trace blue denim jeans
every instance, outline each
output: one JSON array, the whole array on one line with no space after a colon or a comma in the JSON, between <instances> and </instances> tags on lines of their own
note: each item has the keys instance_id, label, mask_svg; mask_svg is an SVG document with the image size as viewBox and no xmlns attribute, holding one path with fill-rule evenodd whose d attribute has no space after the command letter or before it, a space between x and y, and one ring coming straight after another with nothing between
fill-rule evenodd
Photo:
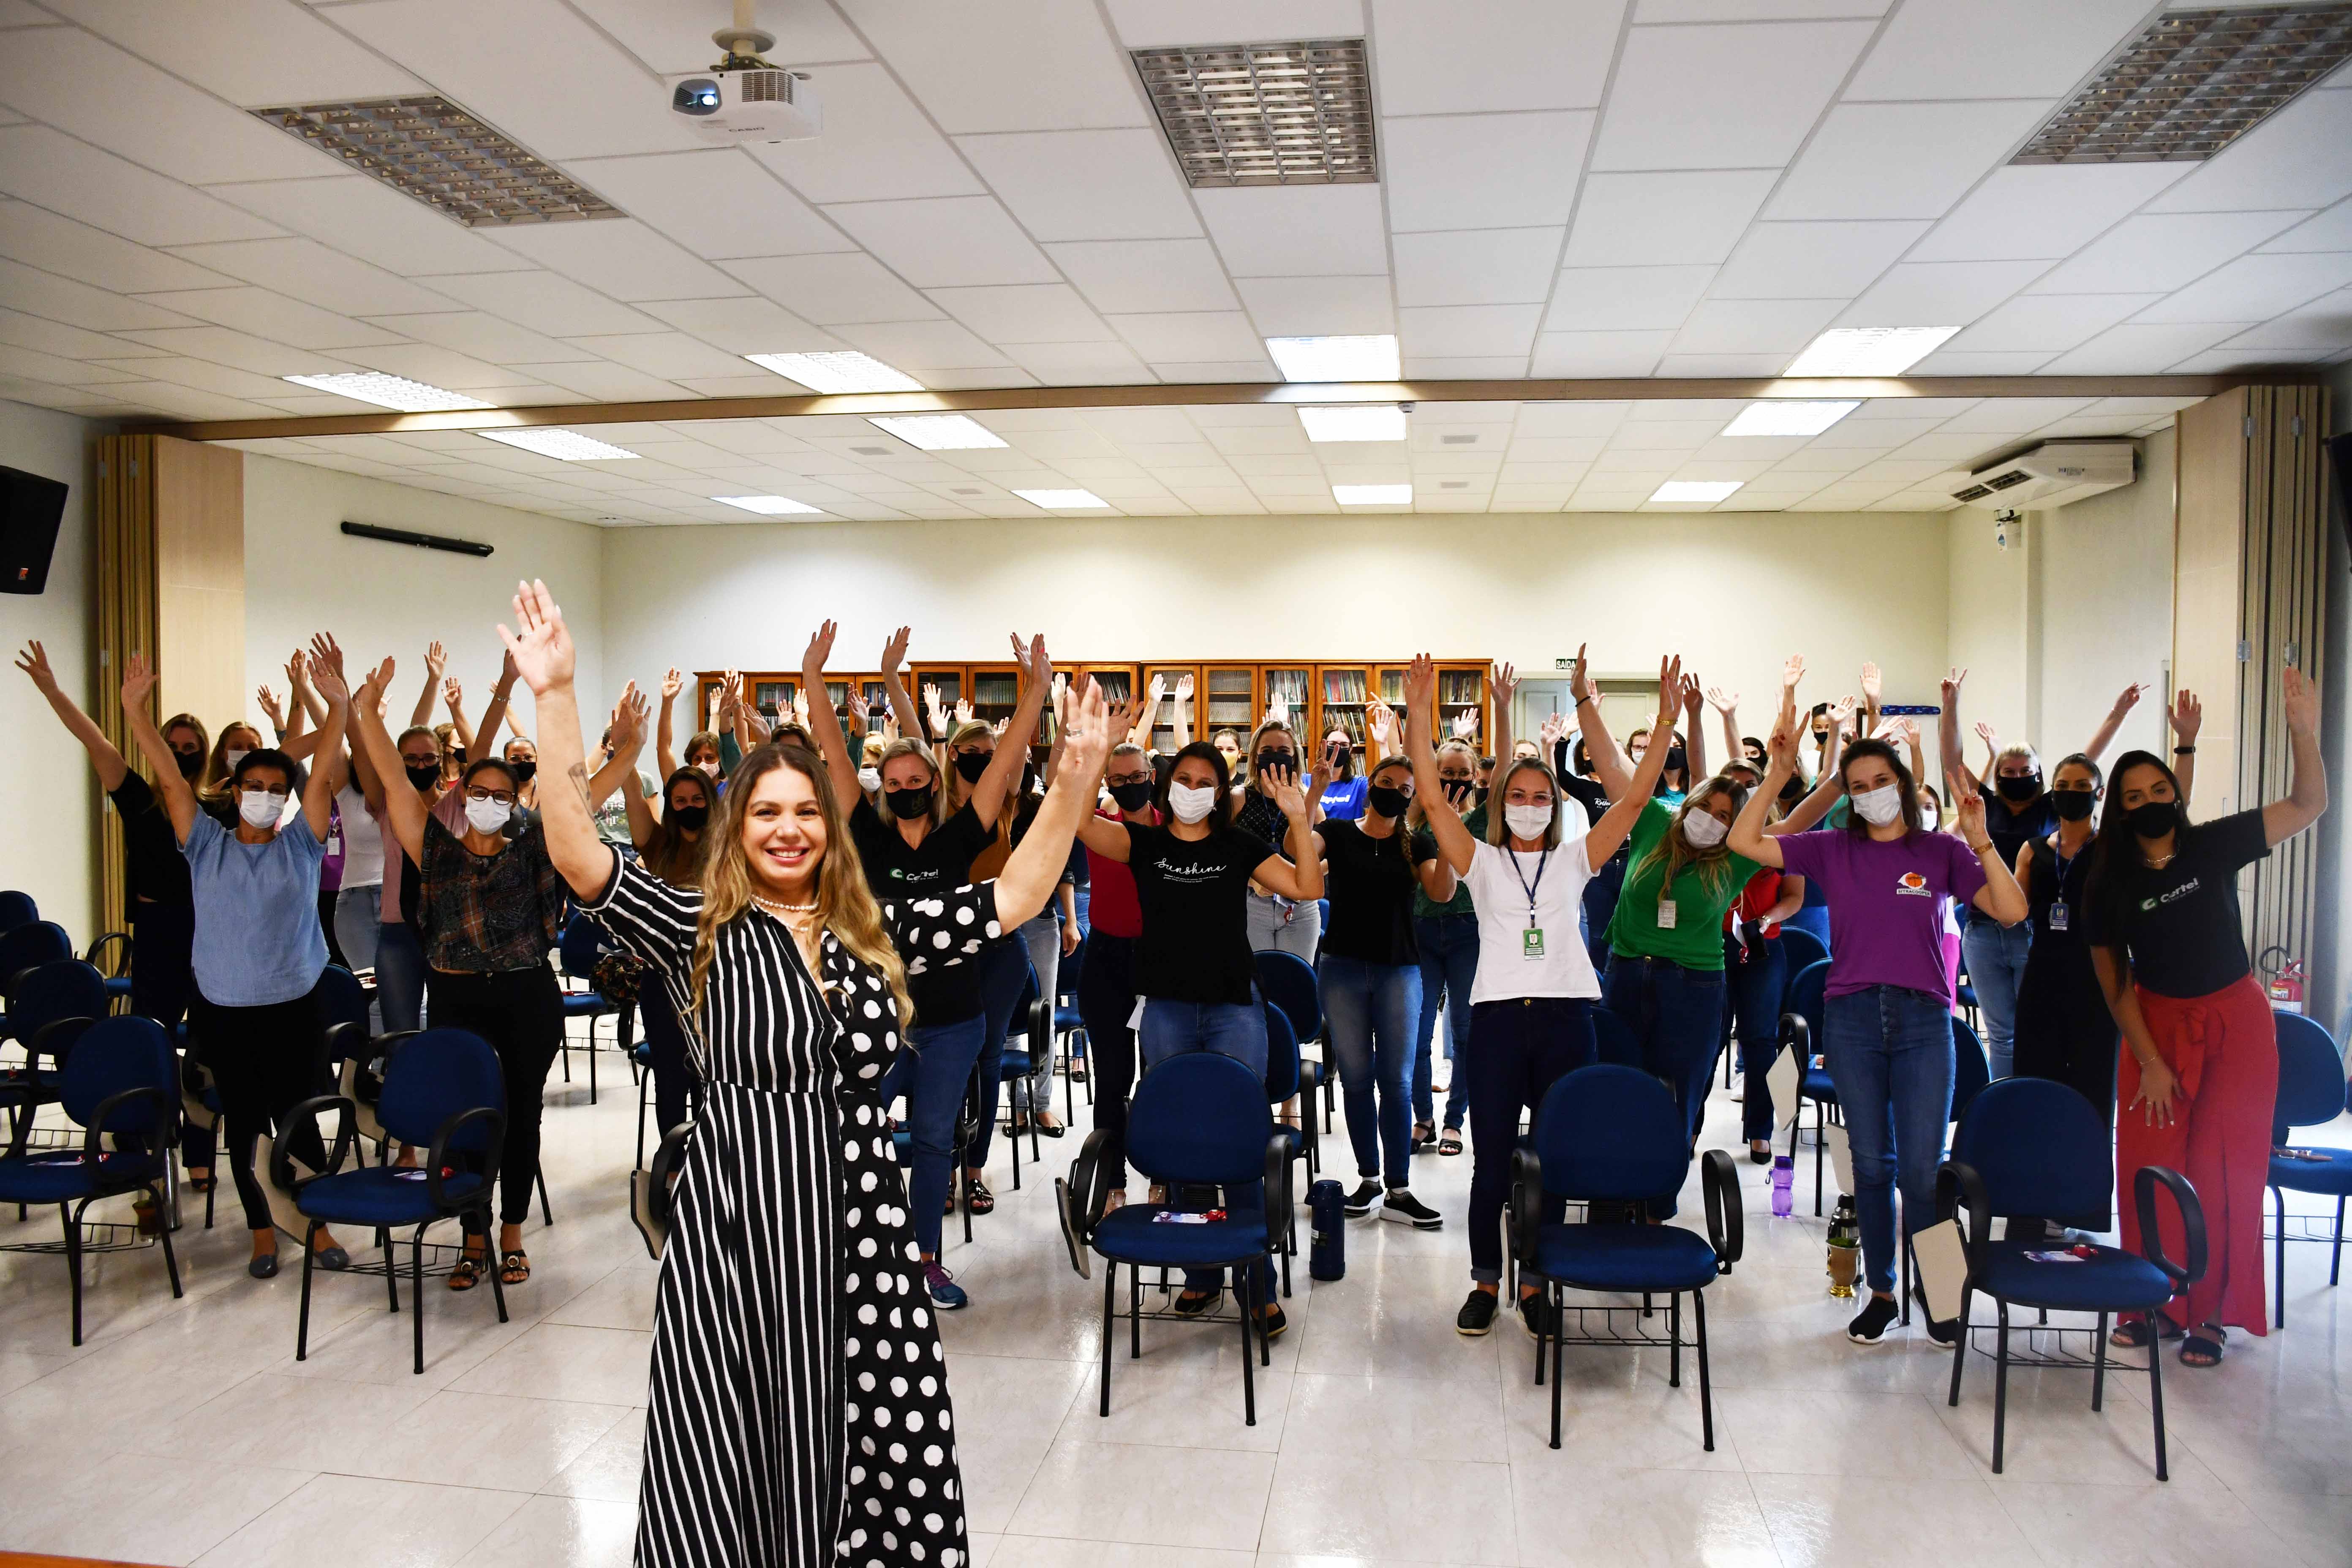
<instances>
[{"instance_id":1,"label":"blue denim jeans","mask_svg":"<svg viewBox=\"0 0 2352 1568\"><path fill-rule=\"evenodd\" d=\"M900 1051L882 1079L877 1091L886 1109L902 1092L907 1098L913 1157L908 1193L919 1251L935 1258L940 1249L943 1213L950 1187L955 1122L985 1038L986 1020L982 1016L952 1023L908 1029Z\"/></svg>"},{"instance_id":2,"label":"blue denim jeans","mask_svg":"<svg viewBox=\"0 0 2352 1568\"><path fill-rule=\"evenodd\" d=\"M1380 1178L1390 1190L1410 1186L1413 1029L1422 1010L1420 969L1416 964L1382 964L1326 953L1318 965L1318 991L1331 1053L1340 1076L1349 1132L1361 1179Z\"/></svg>"},{"instance_id":3,"label":"blue denim jeans","mask_svg":"<svg viewBox=\"0 0 2352 1568\"><path fill-rule=\"evenodd\" d=\"M1502 1216L1508 1193L1510 1159L1518 1140L1522 1112L1537 1110L1555 1079L1597 1060L1589 999L1545 997L1494 1000L1475 1005L1465 1067L1470 1081L1473 1173L1467 1210L1473 1280L1484 1283L1500 1282L1503 1260ZM1564 1200L1547 1196L1540 1210L1540 1223L1558 1223L1564 1213Z\"/></svg>"},{"instance_id":4,"label":"blue denim jeans","mask_svg":"<svg viewBox=\"0 0 2352 1568\"><path fill-rule=\"evenodd\" d=\"M2026 921L2006 929L1988 916L1973 915L1962 932L1962 950L1983 1023L1991 1079L1997 1079L2012 1075L2017 1001L2032 943L2032 923Z\"/></svg>"},{"instance_id":5,"label":"blue denim jeans","mask_svg":"<svg viewBox=\"0 0 2352 1568\"><path fill-rule=\"evenodd\" d=\"M1743 1073L1743 1135L1751 1142L1770 1138L1774 1123L1773 1104L1766 1079L1780 1046L1780 1024L1789 973L1784 947L1777 938L1760 942L1751 955L1737 936L1726 936L1724 1031L1727 1035L1736 1027Z\"/></svg>"},{"instance_id":6,"label":"blue denim jeans","mask_svg":"<svg viewBox=\"0 0 2352 1568\"><path fill-rule=\"evenodd\" d=\"M1433 1053L1434 1030L1442 1002L1446 1020L1446 1057L1454 1066L1444 1114L1444 1127L1457 1130L1463 1126L1468 1105L1468 1076L1465 1068L1471 1023L1471 996L1479 950L1478 922L1475 912L1420 918L1414 921L1420 957L1421 995L1412 1088L1413 1121L1425 1124L1433 1121Z\"/></svg>"},{"instance_id":7,"label":"blue denim jeans","mask_svg":"<svg viewBox=\"0 0 2352 1568\"><path fill-rule=\"evenodd\" d=\"M1263 1009L1254 988L1251 1005L1198 1004L1162 998L1147 998L1138 1036L1144 1073L1172 1056L1196 1050L1234 1057L1263 1082L1266 1072L1268 1047ZM1265 1201L1263 1181L1228 1187L1227 1200L1239 1208L1263 1208ZM1222 1277L1217 1271L1186 1270L1186 1289L1196 1292L1215 1290ZM1259 1264L1257 1283L1261 1303L1274 1301L1274 1277L1270 1265Z\"/></svg>"},{"instance_id":8,"label":"blue denim jeans","mask_svg":"<svg viewBox=\"0 0 2352 1568\"><path fill-rule=\"evenodd\" d=\"M1934 1186L1945 1143L1955 1076L1950 1016L1941 999L1903 988L1884 985L1827 999L1822 1026L1823 1052L1848 1132L1868 1287L1876 1292L1894 1289L1897 1256L1894 1207L1894 1189L1900 1186L1906 1234L1934 1223Z\"/></svg>"},{"instance_id":9,"label":"blue denim jeans","mask_svg":"<svg viewBox=\"0 0 2352 1568\"><path fill-rule=\"evenodd\" d=\"M985 1033L978 1062L983 1110L968 1159L971 1169L984 1168L992 1147L996 1111L1002 1098L1002 1058L1014 1008L1031 974L1027 952L1016 931L979 954Z\"/></svg>"}]
</instances>

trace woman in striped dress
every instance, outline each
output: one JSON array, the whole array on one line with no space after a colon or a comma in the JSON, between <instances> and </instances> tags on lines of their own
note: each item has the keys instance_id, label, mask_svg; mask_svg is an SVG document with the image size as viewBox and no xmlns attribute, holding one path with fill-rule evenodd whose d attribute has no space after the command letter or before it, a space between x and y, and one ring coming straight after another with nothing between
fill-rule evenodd
<instances>
[{"instance_id":1,"label":"woman in striped dress","mask_svg":"<svg viewBox=\"0 0 2352 1568\"><path fill-rule=\"evenodd\" d=\"M658 1291L636 1557L639 1565L960 1566L969 1552L943 1353L921 1281L906 1199L876 1089L906 1024L905 973L893 943L940 965L968 962L985 941L1042 910L1059 876L1080 811L1093 803L1109 740L1101 700L1086 692L1057 779L1033 829L995 881L880 905L873 901L821 762L802 746L765 744L740 763L723 797L700 891L676 889L628 864L596 837L587 803L568 632L544 584L527 584L514 601L520 634L500 629L538 700L542 761L565 784L542 794L549 853L593 917L653 965L687 1029L704 1089L696 1137L678 1185Z\"/></svg>"}]
</instances>

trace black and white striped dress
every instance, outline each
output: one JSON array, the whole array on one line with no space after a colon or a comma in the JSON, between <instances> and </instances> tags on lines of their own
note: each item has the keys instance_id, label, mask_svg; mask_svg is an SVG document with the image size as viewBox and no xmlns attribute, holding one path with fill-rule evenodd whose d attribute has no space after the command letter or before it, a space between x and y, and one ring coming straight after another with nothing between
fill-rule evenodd
<instances>
[{"instance_id":1,"label":"black and white striped dress","mask_svg":"<svg viewBox=\"0 0 2352 1568\"><path fill-rule=\"evenodd\" d=\"M691 1005L690 971L700 892L671 887L616 856L616 879L588 910L622 944L653 964L685 1025L704 1089L659 1279L635 1562L643 1567L958 1568L970 1553L943 1355L922 1278L903 1185L874 1087L899 1047L898 1022L886 980L826 933L820 994L786 926L755 908L718 933L699 1026ZM962 951L967 934L996 935L993 887L985 883L882 907L899 948Z\"/></svg>"}]
</instances>

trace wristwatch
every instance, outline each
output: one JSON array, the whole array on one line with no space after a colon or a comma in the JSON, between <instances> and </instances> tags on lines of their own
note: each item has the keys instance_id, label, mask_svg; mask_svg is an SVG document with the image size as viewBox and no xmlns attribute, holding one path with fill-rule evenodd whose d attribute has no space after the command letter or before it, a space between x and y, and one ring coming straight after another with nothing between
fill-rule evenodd
<instances>
[{"instance_id":1,"label":"wristwatch","mask_svg":"<svg viewBox=\"0 0 2352 1568\"><path fill-rule=\"evenodd\" d=\"M2194 754L2196 748L2192 743L2184 745L2177 745L2172 749L2175 755L2188 755Z\"/></svg>"}]
</instances>

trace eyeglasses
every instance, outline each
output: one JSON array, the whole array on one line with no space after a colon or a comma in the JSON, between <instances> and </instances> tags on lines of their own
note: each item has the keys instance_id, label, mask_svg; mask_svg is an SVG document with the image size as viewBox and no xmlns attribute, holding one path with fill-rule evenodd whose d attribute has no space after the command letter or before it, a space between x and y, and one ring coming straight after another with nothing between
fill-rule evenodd
<instances>
[{"instance_id":1,"label":"eyeglasses","mask_svg":"<svg viewBox=\"0 0 2352 1568\"><path fill-rule=\"evenodd\" d=\"M474 802L492 802L510 805L516 803L517 797L515 792L476 787L466 791L467 800Z\"/></svg>"}]
</instances>

